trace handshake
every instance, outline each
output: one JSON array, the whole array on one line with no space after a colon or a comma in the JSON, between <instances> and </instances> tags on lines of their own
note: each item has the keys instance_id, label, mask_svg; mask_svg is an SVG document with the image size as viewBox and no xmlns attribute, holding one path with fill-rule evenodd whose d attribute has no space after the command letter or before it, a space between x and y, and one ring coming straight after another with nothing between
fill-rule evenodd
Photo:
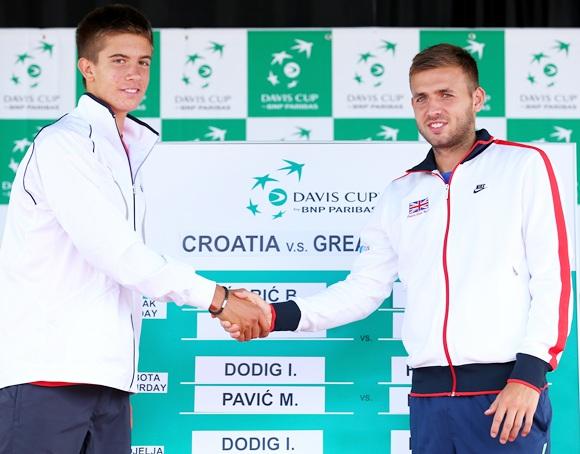
<instances>
[{"instance_id":1,"label":"handshake","mask_svg":"<svg viewBox=\"0 0 580 454\"><path fill-rule=\"evenodd\" d=\"M231 337L240 341L248 341L259 337L263 338L268 336L272 329L272 311L270 305L263 300L260 296L247 290L243 289L228 290L224 287L218 286L215 293L214 298L210 307L210 312L214 318L218 318L225 331L229 333ZM216 308L216 300L221 302Z\"/></svg>"}]
</instances>

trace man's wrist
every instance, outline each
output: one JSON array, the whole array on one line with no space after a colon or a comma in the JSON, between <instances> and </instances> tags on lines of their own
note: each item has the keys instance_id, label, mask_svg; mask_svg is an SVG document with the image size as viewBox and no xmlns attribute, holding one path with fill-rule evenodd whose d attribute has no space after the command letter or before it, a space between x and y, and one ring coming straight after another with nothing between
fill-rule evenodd
<instances>
[{"instance_id":1,"label":"man's wrist","mask_svg":"<svg viewBox=\"0 0 580 454\"><path fill-rule=\"evenodd\" d=\"M301 311L297 304L292 300L280 303L272 303L271 308L275 316L273 319L273 327L272 331L295 331L299 324L301 317Z\"/></svg>"},{"instance_id":2,"label":"man's wrist","mask_svg":"<svg viewBox=\"0 0 580 454\"><path fill-rule=\"evenodd\" d=\"M214 293L214 296L208 310L212 315L219 315L225 308L228 299L229 293L228 289L224 286L216 285L216 289Z\"/></svg>"},{"instance_id":3,"label":"man's wrist","mask_svg":"<svg viewBox=\"0 0 580 454\"><path fill-rule=\"evenodd\" d=\"M546 374L550 369L549 364L542 360L532 355L517 352L515 365L509 378L511 381L517 380L521 382L525 382L533 386L538 389L543 389L546 384Z\"/></svg>"}]
</instances>

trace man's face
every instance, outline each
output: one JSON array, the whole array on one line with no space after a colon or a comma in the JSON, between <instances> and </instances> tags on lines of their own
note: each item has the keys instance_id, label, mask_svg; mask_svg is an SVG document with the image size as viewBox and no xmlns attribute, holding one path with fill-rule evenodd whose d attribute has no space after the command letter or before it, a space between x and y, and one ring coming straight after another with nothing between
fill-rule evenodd
<instances>
[{"instance_id":1,"label":"man's face","mask_svg":"<svg viewBox=\"0 0 580 454\"><path fill-rule=\"evenodd\" d=\"M412 104L418 128L423 137L436 149L449 149L473 141L475 126L475 114L482 108L485 96L484 90L480 87L473 89L471 84L466 75L460 67L452 66L427 70L416 73L411 77L410 82L412 97Z\"/></svg>"},{"instance_id":2,"label":"man's face","mask_svg":"<svg viewBox=\"0 0 580 454\"><path fill-rule=\"evenodd\" d=\"M144 96L149 82L152 47L148 39L144 36L128 33L120 33L103 36L102 49L98 52L96 62L83 58L79 59L79 68L86 80L87 91L108 103L116 114L125 114L137 108Z\"/></svg>"}]
</instances>

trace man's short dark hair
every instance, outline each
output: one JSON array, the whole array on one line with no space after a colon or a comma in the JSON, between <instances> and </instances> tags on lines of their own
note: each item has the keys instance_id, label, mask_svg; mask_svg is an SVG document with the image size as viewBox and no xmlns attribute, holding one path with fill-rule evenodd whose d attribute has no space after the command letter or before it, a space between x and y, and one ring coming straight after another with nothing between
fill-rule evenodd
<instances>
[{"instance_id":1,"label":"man's short dark hair","mask_svg":"<svg viewBox=\"0 0 580 454\"><path fill-rule=\"evenodd\" d=\"M473 58L467 51L460 47L446 43L442 43L430 47L423 50L414 57L409 72L410 79L414 75L422 71L446 67L458 67L462 69L471 83L470 89L475 90L479 85L479 74L477 64Z\"/></svg>"},{"instance_id":2,"label":"man's short dark hair","mask_svg":"<svg viewBox=\"0 0 580 454\"><path fill-rule=\"evenodd\" d=\"M87 14L81 21L76 30L76 41L78 57L84 57L96 63L98 55L104 44L103 38L109 35L121 33L129 33L144 36L153 46L153 37L151 24L147 18L139 11L132 6L121 4L114 4L105 6L95 9Z\"/></svg>"}]
</instances>

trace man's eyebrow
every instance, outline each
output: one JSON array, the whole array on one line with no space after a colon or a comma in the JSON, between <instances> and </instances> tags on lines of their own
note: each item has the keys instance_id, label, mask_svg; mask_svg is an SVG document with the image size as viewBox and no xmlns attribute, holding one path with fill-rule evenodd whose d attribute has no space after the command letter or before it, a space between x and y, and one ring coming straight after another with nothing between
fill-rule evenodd
<instances>
[{"instance_id":1,"label":"man's eyebrow","mask_svg":"<svg viewBox=\"0 0 580 454\"><path fill-rule=\"evenodd\" d=\"M109 54L108 58L120 57L125 58L130 58L129 56L121 53L118 53L110 55ZM152 56L150 55L144 55L140 57L138 58L140 59L152 59Z\"/></svg>"},{"instance_id":2,"label":"man's eyebrow","mask_svg":"<svg viewBox=\"0 0 580 454\"><path fill-rule=\"evenodd\" d=\"M445 87L447 88L443 88L435 90L435 93L441 94L442 93L455 93L456 89L455 91L453 88ZM427 94L426 92L422 91L420 92L412 93L412 98L415 98L419 96L426 96Z\"/></svg>"}]
</instances>

